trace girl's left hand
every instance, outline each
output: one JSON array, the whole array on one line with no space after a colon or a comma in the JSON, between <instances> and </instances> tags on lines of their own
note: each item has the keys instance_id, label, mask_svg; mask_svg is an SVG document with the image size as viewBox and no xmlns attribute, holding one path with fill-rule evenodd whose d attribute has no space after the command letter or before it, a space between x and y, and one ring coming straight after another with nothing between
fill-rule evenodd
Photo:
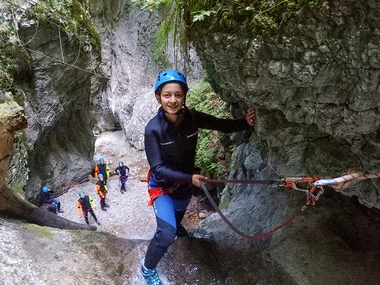
<instances>
[{"instance_id":1,"label":"girl's left hand","mask_svg":"<svg viewBox=\"0 0 380 285\"><path fill-rule=\"evenodd\" d=\"M245 118L247 122L250 126L254 126L255 111L254 110L251 106L248 110L246 115Z\"/></svg>"}]
</instances>

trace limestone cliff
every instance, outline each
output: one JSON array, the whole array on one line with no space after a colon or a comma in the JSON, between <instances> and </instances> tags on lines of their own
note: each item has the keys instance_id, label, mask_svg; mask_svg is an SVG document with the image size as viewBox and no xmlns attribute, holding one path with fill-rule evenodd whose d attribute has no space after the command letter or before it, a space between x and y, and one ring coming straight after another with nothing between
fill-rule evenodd
<instances>
[{"instance_id":1,"label":"limestone cliff","mask_svg":"<svg viewBox=\"0 0 380 285\"><path fill-rule=\"evenodd\" d=\"M325 3L317 8L307 8L297 11L275 31L268 36L255 35L253 23L255 7L250 1L228 1L217 6L215 1L209 1L207 8L216 12L201 22L192 23L188 31L215 90L239 112L249 106L255 107L257 112L255 133L237 148L237 165L230 177L242 179L267 179L291 176L311 175L335 177L350 169L354 169L371 173L380 171L379 70L380 39L378 29L380 22L380 5L374 1L317 1ZM240 257L222 260L231 269L243 259L245 264L238 269L242 277L239 284L254 284L251 280L258 280L252 270L256 263L266 263L268 272L286 271L296 284L375 284L379 278L378 273L367 268L377 268L376 256L380 253L375 247L379 242L379 179L373 179L350 185L342 194L353 196L349 198L338 193L323 196L316 206L310 208L291 225L266 238L253 242L245 242L226 227L216 215L212 215L202 226L207 230L216 233L218 251L222 252L230 248L243 251ZM306 203L303 192L261 186L227 186L223 192L222 200L226 216L244 233L256 236L278 226L298 210ZM289 284L279 280L273 284Z\"/></svg>"},{"instance_id":2,"label":"limestone cliff","mask_svg":"<svg viewBox=\"0 0 380 285\"><path fill-rule=\"evenodd\" d=\"M275 32L265 38L256 36L252 31L254 27L250 22L254 17L250 4L240 1L220 9L218 13L202 22L193 23L189 31L215 89L228 102L254 106L257 110L256 133L254 140L259 146L260 152L265 160L279 175L288 176L314 174L318 176L337 176L351 169L367 172L376 172L380 170L380 154L379 69L380 40L378 28L380 20L380 5L374 1L318 1L323 4L314 9L306 8L297 12ZM345 193L358 196L362 203L379 208L379 180L369 180L349 188Z\"/></svg>"},{"instance_id":3,"label":"limestone cliff","mask_svg":"<svg viewBox=\"0 0 380 285\"><path fill-rule=\"evenodd\" d=\"M5 214L30 221L42 225L46 225L54 227L72 229L89 229L89 227L70 221L48 212L45 208L39 208L24 200L22 196L16 193L9 188L6 174L9 168L13 146L14 138L16 131L20 130L26 127L26 120L23 109L14 101L8 101L4 103L0 103L0 139L1 143L0 152L0 213Z\"/></svg>"},{"instance_id":4,"label":"limestone cliff","mask_svg":"<svg viewBox=\"0 0 380 285\"><path fill-rule=\"evenodd\" d=\"M157 61L155 53L152 49L152 41L157 34L160 21L162 15L143 11L137 6L126 0L113 1L111 6L108 1L92 0L92 12L102 39L102 70L109 79L92 102L96 106L97 128L101 131L115 129L115 120L119 124L125 133L128 141L131 145L140 150L144 148L143 136L145 125L154 115L158 109L158 105L153 93L153 88L157 74L164 69L177 68L181 70L186 69L183 61L175 62L174 48L170 43L161 61ZM192 65L187 68L187 76L189 81L201 78L204 74L200 66L199 60L192 49L191 55Z\"/></svg>"},{"instance_id":5,"label":"limestone cliff","mask_svg":"<svg viewBox=\"0 0 380 285\"><path fill-rule=\"evenodd\" d=\"M90 98L102 81L102 75L97 73L96 68L99 62L100 48L95 30L91 30L90 20L88 18L79 2L62 2L50 5L59 5L60 13L55 11L48 3L23 1L23 3L3 3L2 15L8 24L7 28L10 32L7 36L5 44L11 48L17 47L24 53L28 60L13 75L13 84L10 88L18 102L24 106L27 120L26 136L18 135L19 141L13 157L9 181L14 189L20 189L24 186L25 197L30 201L39 204L41 186L46 185L56 191L64 189L68 181L81 182L87 179L93 164L92 160L94 141L92 130L95 122L91 109Z\"/></svg>"}]
</instances>

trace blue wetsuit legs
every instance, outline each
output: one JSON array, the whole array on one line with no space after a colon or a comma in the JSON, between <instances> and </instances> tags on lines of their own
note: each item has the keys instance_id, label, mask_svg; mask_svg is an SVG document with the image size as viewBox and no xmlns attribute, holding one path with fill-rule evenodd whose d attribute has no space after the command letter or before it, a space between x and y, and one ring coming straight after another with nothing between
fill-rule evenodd
<instances>
[{"instance_id":1,"label":"blue wetsuit legs","mask_svg":"<svg viewBox=\"0 0 380 285\"><path fill-rule=\"evenodd\" d=\"M159 262L166 252L169 246L174 242L176 235L177 224L180 223L186 210L186 208L190 201L190 199L186 200L173 200L171 196L167 195L163 195L155 199L153 207L155 212L157 223L157 227L155 235L151 241L146 254L145 263L145 267L149 269L155 268Z\"/></svg>"}]
</instances>

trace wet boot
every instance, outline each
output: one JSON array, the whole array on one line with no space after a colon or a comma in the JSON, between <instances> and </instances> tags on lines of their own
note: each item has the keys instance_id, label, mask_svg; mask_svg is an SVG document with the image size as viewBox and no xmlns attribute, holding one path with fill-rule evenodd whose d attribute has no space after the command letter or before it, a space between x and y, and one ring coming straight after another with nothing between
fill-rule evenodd
<instances>
[{"instance_id":1,"label":"wet boot","mask_svg":"<svg viewBox=\"0 0 380 285\"><path fill-rule=\"evenodd\" d=\"M153 269L147 269L144 265L144 259L141 266L141 273L145 280L147 285L163 285L163 284L160 279L155 268Z\"/></svg>"}]
</instances>

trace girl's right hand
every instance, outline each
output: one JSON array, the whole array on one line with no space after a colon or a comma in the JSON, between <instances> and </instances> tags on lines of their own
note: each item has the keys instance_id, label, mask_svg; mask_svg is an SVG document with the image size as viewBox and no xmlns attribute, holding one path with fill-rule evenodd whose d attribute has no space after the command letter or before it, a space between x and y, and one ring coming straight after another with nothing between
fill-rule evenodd
<instances>
[{"instance_id":1,"label":"girl's right hand","mask_svg":"<svg viewBox=\"0 0 380 285\"><path fill-rule=\"evenodd\" d=\"M197 174L193 174L192 177L192 184L196 186L197 187L201 187L200 180L206 180L207 178L205 176Z\"/></svg>"}]
</instances>

